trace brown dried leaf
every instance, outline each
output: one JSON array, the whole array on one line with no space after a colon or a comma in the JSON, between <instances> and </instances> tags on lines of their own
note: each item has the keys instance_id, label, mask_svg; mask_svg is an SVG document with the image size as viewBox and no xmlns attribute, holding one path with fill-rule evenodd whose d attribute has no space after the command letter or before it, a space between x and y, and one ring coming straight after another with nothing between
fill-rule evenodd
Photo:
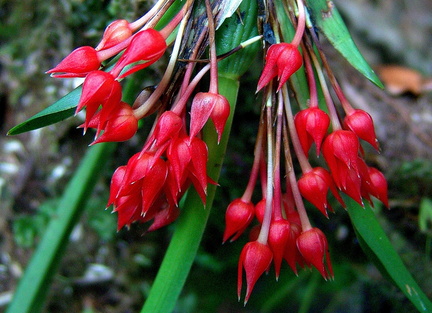
<instances>
[{"instance_id":1,"label":"brown dried leaf","mask_svg":"<svg viewBox=\"0 0 432 313\"><path fill-rule=\"evenodd\" d=\"M376 68L377 73L380 78L384 84L386 89L390 94L395 95L399 95L403 93L409 92L416 96L418 96L425 92L432 91L432 78L427 78L423 77L421 73L413 69L407 67L396 65L384 65Z\"/></svg>"}]
</instances>

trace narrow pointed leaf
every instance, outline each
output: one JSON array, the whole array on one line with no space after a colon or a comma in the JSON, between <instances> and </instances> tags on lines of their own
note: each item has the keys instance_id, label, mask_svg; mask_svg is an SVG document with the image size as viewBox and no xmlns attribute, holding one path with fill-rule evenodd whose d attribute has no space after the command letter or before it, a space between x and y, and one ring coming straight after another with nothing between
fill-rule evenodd
<instances>
[{"instance_id":1,"label":"narrow pointed leaf","mask_svg":"<svg viewBox=\"0 0 432 313\"><path fill-rule=\"evenodd\" d=\"M364 251L384 276L390 279L406 296L420 312L432 312L432 304L425 294L420 288L410 273L393 247L390 241L382 228L378 222L376 217L368 204L363 208L353 200L348 199L346 203L348 212L361 246Z\"/></svg>"},{"instance_id":2,"label":"narrow pointed leaf","mask_svg":"<svg viewBox=\"0 0 432 313\"><path fill-rule=\"evenodd\" d=\"M216 33L217 54L222 54L227 52L236 47L241 43L253 37L258 35L256 20L257 18L257 1L248 1L244 0L238 11L239 14L235 14L229 19L223 25ZM239 51L227 58L218 62L218 71L226 76L230 76L234 79L238 79L242 75L249 69L250 63L245 61L255 57L259 51L260 45L257 41L251 45Z\"/></svg>"},{"instance_id":3,"label":"narrow pointed leaf","mask_svg":"<svg viewBox=\"0 0 432 313\"><path fill-rule=\"evenodd\" d=\"M307 4L314 26L318 27L324 34L336 49L347 59L349 63L368 79L380 88L384 88L378 77L363 57L352 39L346 26L333 2L328 0L307 0Z\"/></svg>"},{"instance_id":4,"label":"narrow pointed leaf","mask_svg":"<svg viewBox=\"0 0 432 313\"><path fill-rule=\"evenodd\" d=\"M78 87L54 103L50 106L43 110L24 122L17 125L8 131L8 135L15 135L33 130L47 126L56 123L72 116L73 116L81 94L81 87Z\"/></svg>"}]
</instances>

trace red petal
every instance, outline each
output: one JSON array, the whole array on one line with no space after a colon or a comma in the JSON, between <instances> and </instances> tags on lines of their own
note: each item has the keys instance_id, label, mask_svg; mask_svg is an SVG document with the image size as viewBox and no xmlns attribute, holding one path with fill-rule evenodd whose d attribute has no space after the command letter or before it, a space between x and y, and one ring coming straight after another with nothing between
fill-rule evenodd
<instances>
[{"instance_id":1,"label":"red petal","mask_svg":"<svg viewBox=\"0 0 432 313\"><path fill-rule=\"evenodd\" d=\"M244 303L246 304L249 298L253 288L258 279L269 267L271 263L272 259L272 253L268 245L263 244L257 241L253 241L246 244L243 249L240 256L238 267L238 286L237 290L239 299L240 299L241 290L242 286L242 273L244 268L246 276L246 280L247 288Z\"/></svg>"},{"instance_id":2,"label":"red petal","mask_svg":"<svg viewBox=\"0 0 432 313\"><path fill-rule=\"evenodd\" d=\"M291 234L290 229L290 224L287 220L283 219L277 219L279 220L272 221L270 227L268 239L268 244L272 251L273 255L275 271L276 275L276 279L279 277L280 269L283 257L285 255L285 251Z\"/></svg>"},{"instance_id":3,"label":"red petal","mask_svg":"<svg viewBox=\"0 0 432 313\"><path fill-rule=\"evenodd\" d=\"M243 232L253 219L254 215L254 205L250 202L245 202L240 198L232 201L229 205L226 212L225 217L225 229L223 237L223 242L225 242L232 236L234 237L230 240L232 241L236 240Z\"/></svg>"},{"instance_id":4,"label":"red petal","mask_svg":"<svg viewBox=\"0 0 432 313\"><path fill-rule=\"evenodd\" d=\"M99 69L101 61L99 60L97 52L95 49L89 46L84 46L78 48L74 50L66 57L54 68L46 72L54 77L59 77L63 78L72 77L84 77L90 72ZM54 73L65 73L63 74L52 74Z\"/></svg>"},{"instance_id":5,"label":"red petal","mask_svg":"<svg viewBox=\"0 0 432 313\"><path fill-rule=\"evenodd\" d=\"M320 272L324 279L329 279L333 278L333 273L332 266L330 260L327 240L325 236L322 231L317 228L313 228L309 230L302 233L297 239L297 246L304 259L308 265L313 265Z\"/></svg>"}]
</instances>

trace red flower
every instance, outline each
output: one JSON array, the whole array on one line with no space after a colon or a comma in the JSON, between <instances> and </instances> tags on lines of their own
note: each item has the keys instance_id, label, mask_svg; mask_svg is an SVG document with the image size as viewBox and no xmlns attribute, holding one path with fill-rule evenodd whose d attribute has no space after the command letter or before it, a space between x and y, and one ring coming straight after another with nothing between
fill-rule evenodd
<instances>
[{"instance_id":1,"label":"red flower","mask_svg":"<svg viewBox=\"0 0 432 313\"><path fill-rule=\"evenodd\" d=\"M290 221L290 231L289 238L286 245L285 252L283 257L288 264L297 276L297 263L302 267L304 266L304 260L297 247L297 239L301 233L301 228L300 224Z\"/></svg>"},{"instance_id":2,"label":"red flower","mask_svg":"<svg viewBox=\"0 0 432 313\"><path fill-rule=\"evenodd\" d=\"M153 204L160 204L156 206L159 208L161 204L155 202L162 194L168 172L168 168L166 162L153 154L145 152L135 154L129 161L126 167L120 167L114 174L111 183L109 205L114 204L114 212L118 212L118 225L119 229L125 225L129 225L135 221L139 221L151 208Z\"/></svg>"},{"instance_id":3,"label":"red flower","mask_svg":"<svg viewBox=\"0 0 432 313\"><path fill-rule=\"evenodd\" d=\"M95 49L96 50L104 50L116 45L130 37L131 37L133 32L128 21L123 19L119 19L121 20L116 20L109 24L105 30L101 41Z\"/></svg>"},{"instance_id":4,"label":"red flower","mask_svg":"<svg viewBox=\"0 0 432 313\"><path fill-rule=\"evenodd\" d=\"M297 246L304 259L305 263L309 266L314 266L320 272L324 279L331 279L334 277L328 249L328 243L326 238L323 232L317 228L313 228L303 232L297 239Z\"/></svg>"},{"instance_id":5,"label":"red flower","mask_svg":"<svg viewBox=\"0 0 432 313\"><path fill-rule=\"evenodd\" d=\"M276 279L278 279L280 271L281 264L284 257L285 253L288 243L291 238L291 233L290 224L287 220L280 218L271 222L269 232L268 243L273 255L275 271L276 275Z\"/></svg>"},{"instance_id":6,"label":"red flower","mask_svg":"<svg viewBox=\"0 0 432 313\"><path fill-rule=\"evenodd\" d=\"M127 66L137 62L139 64L134 65L125 72L119 78L125 77L137 71L149 66L158 60L164 53L167 47L165 40L159 32L153 29L146 29L135 34L130 44L113 68L110 73L115 77L119 76L120 72Z\"/></svg>"},{"instance_id":7,"label":"red flower","mask_svg":"<svg viewBox=\"0 0 432 313\"><path fill-rule=\"evenodd\" d=\"M236 240L244 231L253 219L254 215L254 207L253 203L244 201L240 198L239 198L232 201L229 205L226 212L225 217L225 221L226 227L223 236L223 242L225 242L232 236L231 242L232 241Z\"/></svg>"},{"instance_id":8,"label":"red flower","mask_svg":"<svg viewBox=\"0 0 432 313\"><path fill-rule=\"evenodd\" d=\"M190 138L195 137L201 130L204 126L210 117L215 125L216 130L218 134L218 142L220 141L225 124L230 112L230 106L228 100L223 96L219 94L208 92L200 92L195 95L192 104L191 109L190 132Z\"/></svg>"},{"instance_id":9,"label":"red flower","mask_svg":"<svg viewBox=\"0 0 432 313\"><path fill-rule=\"evenodd\" d=\"M274 78L277 76L279 81L278 89L279 91L282 86L290 77L294 73L302 66L302 57L299 51L297 46L289 43L281 43L277 44L273 44L268 50L265 58L266 62L262 73L258 82L257 92L265 86Z\"/></svg>"},{"instance_id":10,"label":"red flower","mask_svg":"<svg viewBox=\"0 0 432 313\"><path fill-rule=\"evenodd\" d=\"M154 220L153 222L147 230L149 232L154 231L162 227L166 226L170 224L177 219L180 213L180 209L176 206L174 205L170 205L166 202L159 211L157 211L153 218Z\"/></svg>"},{"instance_id":11,"label":"red flower","mask_svg":"<svg viewBox=\"0 0 432 313\"><path fill-rule=\"evenodd\" d=\"M346 193L355 200L361 204L361 195L360 191L361 187L361 181L358 163L358 154L360 146L359 143L358 138L353 132L344 130L337 130L329 135L325 140L323 146L323 155L330 169L334 181L337 187Z\"/></svg>"},{"instance_id":12,"label":"red flower","mask_svg":"<svg viewBox=\"0 0 432 313\"><path fill-rule=\"evenodd\" d=\"M258 221L262 224L264 217L265 210L266 206L266 200L267 199L263 198L255 205L255 215Z\"/></svg>"},{"instance_id":13,"label":"red flower","mask_svg":"<svg viewBox=\"0 0 432 313\"><path fill-rule=\"evenodd\" d=\"M316 146L316 154L319 155L322 141L327 133L328 128L330 124L330 119L326 113L322 110L316 107L312 107L300 111L294 116L295 125L301 145L306 156L308 155L308 153L313 141Z\"/></svg>"},{"instance_id":14,"label":"red flower","mask_svg":"<svg viewBox=\"0 0 432 313\"><path fill-rule=\"evenodd\" d=\"M45 73L47 73L54 77L60 78L81 77L85 77L89 72L100 69L99 68L102 60L99 59L97 51L93 48L89 46L85 46L77 48L73 51L60 62L57 66L50 70Z\"/></svg>"},{"instance_id":15,"label":"red flower","mask_svg":"<svg viewBox=\"0 0 432 313\"><path fill-rule=\"evenodd\" d=\"M103 142L117 142L124 141L128 140L134 136L138 128L138 121L134 115L132 108L125 102L121 102L120 105L115 108L108 119L103 125L95 125L99 129L104 130L103 134L95 140L92 144L95 144ZM100 114L94 117L100 123L98 118ZM93 128L92 122L87 126Z\"/></svg>"},{"instance_id":16,"label":"red flower","mask_svg":"<svg viewBox=\"0 0 432 313\"><path fill-rule=\"evenodd\" d=\"M207 175L208 149L206 143L202 140L194 136L190 143L191 161L188 166L189 173L189 177L191 181L201 198L204 205L206 201L207 189L207 185L209 181L212 182Z\"/></svg>"},{"instance_id":17,"label":"red flower","mask_svg":"<svg viewBox=\"0 0 432 313\"><path fill-rule=\"evenodd\" d=\"M109 201L108 199L107 207L108 207L113 204L116 200L119 193L122 187L122 183L125 176L126 171L127 167L125 165L117 168L113 174L111 179L110 192Z\"/></svg>"},{"instance_id":18,"label":"red flower","mask_svg":"<svg viewBox=\"0 0 432 313\"><path fill-rule=\"evenodd\" d=\"M247 286L244 304L246 304L249 298L253 288L258 279L269 267L273 258L271 250L268 245L261 243L257 241L253 241L246 244L243 249L240 256L239 260L238 269L238 281L237 290L239 300L240 296L242 287L242 273L244 268L246 276L246 282Z\"/></svg>"},{"instance_id":19,"label":"red flower","mask_svg":"<svg viewBox=\"0 0 432 313\"><path fill-rule=\"evenodd\" d=\"M89 127L95 127L93 126L89 126L90 121L91 121L100 107L102 106L98 122L100 126L104 125L111 113L120 103L122 95L121 86L119 82L115 80L113 76L108 73L101 71L93 71L88 74L84 82L80 99L76 110L76 114L85 107L86 109L86 117L84 125L84 132ZM98 126L98 132L101 130Z\"/></svg>"},{"instance_id":20,"label":"red flower","mask_svg":"<svg viewBox=\"0 0 432 313\"><path fill-rule=\"evenodd\" d=\"M359 150L359 142L356 135L352 131L338 130L333 132L325 139L324 144L324 151L323 149L324 156L331 170L335 169L337 173L337 168L342 164L348 168L357 170L357 158Z\"/></svg>"},{"instance_id":21,"label":"red flower","mask_svg":"<svg viewBox=\"0 0 432 313\"><path fill-rule=\"evenodd\" d=\"M375 134L374 125L372 118L368 113L360 109L356 109L351 112L345 117L344 122L345 127L349 129L353 132L360 138L364 140L373 146L377 150L379 150L378 141Z\"/></svg>"},{"instance_id":22,"label":"red flower","mask_svg":"<svg viewBox=\"0 0 432 313\"><path fill-rule=\"evenodd\" d=\"M219 94L218 95L218 100L215 104L211 113L210 117L215 127L216 131L218 135L218 143L220 142L225 126L225 125L230 114L230 105L227 99L223 96Z\"/></svg>"},{"instance_id":23,"label":"red flower","mask_svg":"<svg viewBox=\"0 0 432 313\"><path fill-rule=\"evenodd\" d=\"M154 132L154 136L156 145L160 146L170 140L177 138L179 134L183 127L183 121L181 117L172 111L165 111L159 118L156 125Z\"/></svg>"},{"instance_id":24,"label":"red flower","mask_svg":"<svg viewBox=\"0 0 432 313\"><path fill-rule=\"evenodd\" d=\"M185 178L186 172L187 167L190 162L192 157L190 149L190 144L189 137L185 136L182 136L171 141L166 153L168 159L171 167L170 171L176 186L177 190L180 190Z\"/></svg>"},{"instance_id":25,"label":"red flower","mask_svg":"<svg viewBox=\"0 0 432 313\"><path fill-rule=\"evenodd\" d=\"M190 137L192 138L196 136L202 129L209 118L214 107L217 101L222 101L218 94L207 92L198 92L195 96L192 102L191 108L190 129Z\"/></svg>"},{"instance_id":26,"label":"red flower","mask_svg":"<svg viewBox=\"0 0 432 313\"><path fill-rule=\"evenodd\" d=\"M388 208L389 208L388 197L388 189L387 182L384 175L377 169L372 167L368 167L368 172L370 179L370 185L368 189L369 194L375 197L379 200Z\"/></svg>"},{"instance_id":27,"label":"red flower","mask_svg":"<svg viewBox=\"0 0 432 313\"><path fill-rule=\"evenodd\" d=\"M331 176L329 172L323 168L317 167L311 170L303 175L298 181L298 186L301 193L304 198L305 198L315 206L328 218L327 208L328 210L333 211L327 199L327 195L329 189L342 205L344 205L344 203L338 192Z\"/></svg>"}]
</instances>

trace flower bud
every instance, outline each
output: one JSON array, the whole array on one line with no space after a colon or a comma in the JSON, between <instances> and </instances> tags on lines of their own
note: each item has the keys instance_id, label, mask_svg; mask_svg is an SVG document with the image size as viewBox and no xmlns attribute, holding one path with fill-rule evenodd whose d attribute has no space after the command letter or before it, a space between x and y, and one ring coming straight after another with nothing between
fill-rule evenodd
<instances>
[{"instance_id":1,"label":"flower bud","mask_svg":"<svg viewBox=\"0 0 432 313\"><path fill-rule=\"evenodd\" d=\"M225 126L227 120L230 114L230 105L227 99L223 96L219 94L218 95L218 100L215 104L211 113L210 117L213 122L215 126L216 131L218 135L218 143L220 142Z\"/></svg>"},{"instance_id":2,"label":"flower bud","mask_svg":"<svg viewBox=\"0 0 432 313\"><path fill-rule=\"evenodd\" d=\"M227 241L231 237L231 241L236 240L244 231L253 219L254 215L254 206L252 202L246 202L239 198L232 201L229 205L226 212L225 217L225 225L226 223L225 231L223 237L223 243Z\"/></svg>"},{"instance_id":3,"label":"flower bud","mask_svg":"<svg viewBox=\"0 0 432 313\"><path fill-rule=\"evenodd\" d=\"M326 238L323 232L317 228L313 228L303 232L297 239L297 245L298 249L303 257L305 262L309 266L314 266L320 272L324 279L333 279L333 272L328 249L328 243Z\"/></svg>"},{"instance_id":4,"label":"flower bud","mask_svg":"<svg viewBox=\"0 0 432 313\"><path fill-rule=\"evenodd\" d=\"M99 69L101 62L98 56L97 51L92 47L88 46L84 46L78 48L73 51L66 57L54 68L46 72L47 74L51 74L52 77L62 78L79 77L84 77L90 72Z\"/></svg>"},{"instance_id":5,"label":"flower bud","mask_svg":"<svg viewBox=\"0 0 432 313\"><path fill-rule=\"evenodd\" d=\"M255 205L255 215L258 221L262 224L264 217L266 205L266 200L267 199L263 198Z\"/></svg>"},{"instance_id":6,"label":"flower bud","mask_svg":"<svg viewBox=\"0 0 432 313\"><path fill-rule=\"evenodd\" d=\"M307 157L308 153L313 141L316 146L316 152L317 156L319 155L322 141L327 133L328 128L330 124L330 119L326 113L322 110L318 108L312 107L307 109L299 111L294 118L295 125L302 148Z\"/></svg>"},{"instance_id":7,"label":"flower bud","mask_svg":"<svg viewBox=\"0 0 432 313\"><path fill-rule=\"evenodd\" d=\"M374 124L371 116L366 112L360 109L356 109L351 112L345 117L344 122L345 127L349 129L356 134L359 138L364 140L373 146L377 150L379 150L378 140L377 140L374 128Z\"/></svg>"},{"instance_id":8,"label":"flower bud","mask_svg":"<svg viewBox=\"0 0 432 313\"><path fill-rule=\"evenodd\" d=\"M95 49L98 51L107 49L118 44L132 36L132 30L129 25L129 21L122 19L116 20L109 24L105 30L101 41Z\"/></svg>"},{"instance_id":9,"label":"flower bud","mask_svg":"<svg viewBox=\"0 0 432 313\"><path fill-rule=\"evenodd\" d=\"M138 121L134 115L132 108L126 103L122 102L118 108L113 112L112 112L110 117L102 128L104 131L102 135L95 140L92 144L95 144L103 142L117 142L124 141L128 140L134 136L138 129Z\"/></svg>"},{"instance_id":10,"label":"flower bud","mask_svg":"<svg viewBox=\"0 0 432 313\"><path fill-rule=\"evenodd\" d=\"M97 118L98 120L98 133L102 129L109 118L112 117L111 112L119 106L121 100L122 94L121 86L119 82L115 80L113 76L108 73L101 71L92 71L87 76L84 82L80 99L76 109L76 114L85 107L86 109L86 118L83 126L85 132L88 127L96 128L90 125L95 122L91 122L95 117L96 112L102 107Z\"/></svg>"},{"instance_id":11,"label":"flower bud","mask_svg":"<svg viewBox=\"0 0 432 313\"><path fill-rule=\"evenodd\" d=\"M285 82L289 79L291 75L297 71L302 65L302 57L298 49L295 45L288 43L281 43L277 44L273 44L268 50L266 56L266 60L264 68L262 73L258 82L257 92L269 83L274 77L278 76L279 83L278 90L282 87Z\"/></svg>"},{"instance_id":12,"label":"flower bud","mask_svg":"<svg viewBox=\"0 0 432 313\"><path fill-rule=\"evenodd\" d=\"M207 185L209 181L207 174L208 148L204 141L194 136L190 142L191 160L189 167L190 174L189 177L192 181L193 185L200 196L205 205L206 200L207 190Z\"/></svg>"},{"instance_id":13,"label":"flower bud","mask_svg":"<svg viewBox=\"0 0 432 313\"><path fill-rule=\"evenodd\" d=\"M145 215L147 211L163 190L167 175L168 171L167 162L157 156L151 163L146 174L142 179L142 187L140 191L141 192L142 200L141 215Z\"/></svg>"},{"instance_id":14,"label":"flower bud","mask_svg":"<svg viewBox=\"0 0 432 313\"><path fill-rule=\"evenodd\" d=\"M113 212L117 213L117 231L118 231L125 226L130 226L134 222L140 219L141 215L141 203L142 199L139 192L136 192L116 199L116 203L114 204L114 208Z\"/></svg>"},{"instance_id":15,"label":"flower bud","mask_svg":"<svg viewBox=\"0 0 432 313\"><path fill-rule=\"evenodd\" d=\"M287 220L280 218L271 222L269 231L268 242L270 248L273 254L274 264L275 269L276 279L278 279L280 271L281 264L283 259L288 242L290 239L291 233L290 228L290 224Z\"/></svg>"},{"instance_id":16,"label":"flower bud","mask_svg":"<svg viewBox=\"0 0 432 313\"><path fill-rule=\"evenodd\" d=\"M361 203L361 197L360 193L361 183L360 175L358 165L358 155L360 146L359 143L358 138L353 132L344 130L337 130L327 136L323 144L323 155L330 169L334 181L337 187L345 192L358 202Z\"/></svg>"},{"instance_id":17,"label":"flower bud","mask_svg":"<svg viewBox=\"0 0 432 313\"><path fill-rule=\"evenodd\" d=\"M317 167L311 170L303 175L298 181L298 186L302 196L310 202L316 207L328 218L327 208L328 210L333 211L329 203L327 198L328 190L330 189L334 196L344 205L343 201L338 192L331 176L330 173L323 168Z\"/></svg>"},{"instance_id":18,"label":"flower bud","mask_svg":"<svg viewBox=\"0 0 432 313\"><path fill-rule=\"evenodd\" d=\"M177 137L179 134L183 126L182 118L175 113L171 111L166 111L159 117L154 131L154 135L157 145L160 146L169 140Z\"/></svg>"},{"instance_id":19,"label":"flower bud","mask_svg":"<svg viewBox=\"0 0 432 313\"><path fill-rule=\"evenodd\" d=\"M149 232L154 231L160 228L168 225L175 221L178 217L180 213L180 209L177 207L178 206L165 204L162 209L157 212L154 217L154 221L153 222L147 230Z\"/></svg>"},{"instance_id":20,"label":"flower bud","mask_svg":"<svg viewBox=\"0 0 432 313\"><path fill-rule=\"evenodd\" d=\"M186 136L182 136L173 140L172 140L167 150L166 154L171 166L171 175L174 179L177 190L180 190L186 171L187 167L191 160L191 154L189 138Z\"/></svg>"},{"instance_id":21,"label":"flower bud","mask_svg":"<svg viewBox=\"0 0 432 313\"><path fill-rule=\"evenodd\" d=\"M110 194L107 206L108 207L113 204L116 200L119 192L121 188L122 184L126 171L126 166L119 166L115 171L112 176L111 180L110 189Z\"/></svg>"},{"instance_id":22,"label":"flower bud","mask_svg":"<svg viewBox=\"0 0 432 313\"><path fill-rule=\"evenodd\" d=\"M130 44L113 68L110 73L115 77L123 78L137 71L149 66L158 60L163 54L167 48L165 40L159 32L150 28L141 31L135 34ZM133 66L120 76L119 75L122 70L127 66L136 62L140 63Z\"/></svg>"},{"instance_id":23,"label":"flower bud","mask_svg":"<svg viewBox=\"0 0 432 313\"><path fill-rule=\"evenodd\" d=\"M244 268L246 276L246 282L247 286L244 304L246 304L249 298L253 288L258 279L269 267L273 258L271 250L268 245L260 243L259 241L253 241L246 244L243 249L240 256L239 260L238 269L238 283L237 287L238 297L240 300L240 296L242 287L242 273Z\"/></svg>"},{"instance_id":24,"label":"flower bud","mask_svg":"<svg viewBox=\"0 0 432 313\"><path fill-rule=\"evenodd\" d=\"M368 167L369 177L370 177L371 185L369 191L370 194L375 197L379 200L388 208L389 208L388 197L388 189L387 182L385 178L384 174L377 169L372 167Z\"/></svg>"},{"instance_id":25,"label":"flower bud","mask_svg":"<svg viewBox=\"0 0 432 313\"><path fill-rule=\"evenodd\" d=\"M190 132L190 138L195 137L201 130L211 115L213 110L217 105L219 110L225 106L224 102L228 103L227 102L226 98L220 95L215 93L205 92L200 92L195 95L191 107ZM217 116L218 122L220 122L218 126L223 128L226 121L219 120ZM224 123L221 126L220 123ZM217 112L214 113L217 115ZM218 136L219 138L219 131Z\"/></svg>"},{"instance_id":26,"label":"flower bud","mask_svg":"<svg viewBox=\"0 0 432 313\"><path fill-rule=\"evenodd\" d=\"M297 247L297 239L301 233L301 227L299 223L290 222L290 230L289 237L286 244L284 256L283 257L290 267L297 276L297 263L302 267L304 266L304 260Z\"/></svg>"}]
</instances>

